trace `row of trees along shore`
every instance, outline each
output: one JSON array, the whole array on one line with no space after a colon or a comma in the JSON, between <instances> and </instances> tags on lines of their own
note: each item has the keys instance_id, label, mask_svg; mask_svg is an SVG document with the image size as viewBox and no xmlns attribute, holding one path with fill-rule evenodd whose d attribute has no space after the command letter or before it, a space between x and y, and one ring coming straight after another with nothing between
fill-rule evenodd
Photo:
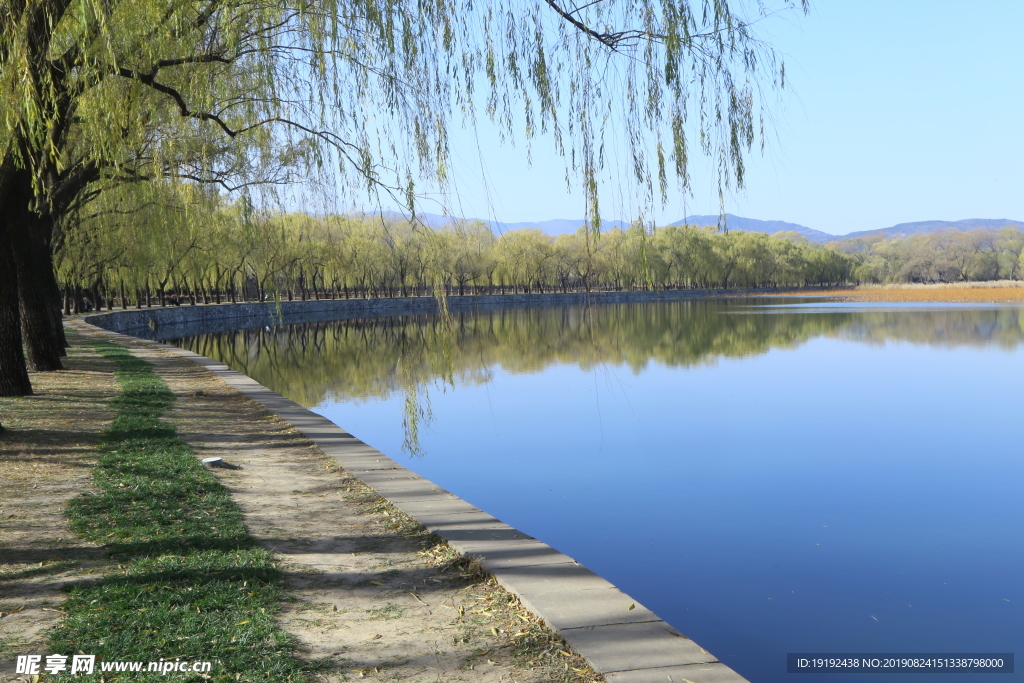
<instances>
[{"instance_id":1,"label":"row of trees along shore","mask_svg":"<svg viewBox=\"0 0 1024 683\"><path fill-rule=\"evenodd\" d=\"M57 262L66 312L78 312L84 307L120 307L248 301L414 296L486 294L687 289L763 288L812 285L827 286L850 281L856 259L828 247L786 237L744 232L721 233L710 227L674 226L646 230L638 225L595 234L584 225L574 234L549 236L536 229L510 230L497 235L484 222L457 222L440 230L371 215L318 217L302 214L255 215L235 205L210 214L201 225L189 219L170 224L164 211L160 230L152 229L159 216L142 216L147 229L134 228L138 213L122 224L108 220L95 231L80 231L77 238L66 242Z\"/></svg>"},{"instance_id":2,"label":"row of trees along shore","mask_svg":"<svg viewBox=\"0 0 1024 683\"><path fill-rule=\"evenodd\" d=\"M249 210L244 202L173 211L142 209L117 217L106 216L66 241L56 260L66 314L89 309L251 301L416 296L523 293L828 286L853 283L946 282L1021 278L1024 232L1011 227L998 230L944 231L893 238L877 236L817 244L791 232L767 234L692 226L614 229L596 235L583 225L575 234L549 236L534 228L496 234L483 222L454 222L441 230L376 215L322 217L296 213L262 214ZM197 210L204 212L201 221L186 214Z\"/></svg>"}]
</instances>

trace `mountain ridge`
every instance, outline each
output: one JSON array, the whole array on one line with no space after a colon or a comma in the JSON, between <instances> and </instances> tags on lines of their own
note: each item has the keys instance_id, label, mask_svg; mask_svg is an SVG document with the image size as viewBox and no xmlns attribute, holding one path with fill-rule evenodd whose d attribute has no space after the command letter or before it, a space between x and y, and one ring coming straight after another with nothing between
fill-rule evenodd
<instances>
[{"instance_id":1,"label":"mountain ridge","mask_svg":"<svg viewBox=\"0 0 1024 683\"><path fill-rule=\"evenodd\" d=\"M740 230L770 234L785 231L792 231L814 242L824 242L833 241L840 238L834 235L810 228L802 225L776 220L764 220L742 217L726 213L725 217L725 228L729 230ZM715 227L719 225L720 219L719 215L690 215L669 225L698 225Z\"/></svg>"},{"instance_id":2,"label":"mountain ridge","mask_svg":"<svg viewBox=\"0 0 1024 683\"><path fill-rule=\"evenodd\" d=\"M883 234L891 236L902 235L908 235L922 232L927 233L950 228L962 231L966 231L983 228L989 229L1007 227L1015 227L1019 229L1024 229L1024 222L1008 219L986 219L972 218L955 221L946 221L936 220L902 223L885 228L847 233L841 239L849 239L879 234Z\"/></svg>"},{"instance_id":3,"label":"mountain ridge","mask_svg":"<svg viewBox=\"0 0 1024 683\"><path fill-rule=\"evenodd\" d=\"M927 233L950 228L963 231L985 228L1013 227L1024 230L1024 222L1010 219L991 219L971 218L954 221L933 220L902 223L884 228L851 232L843 235L835 235L794 223L778 220L765 220L743 217L728 213L724 216L726 229L774 234L784 231L792 231L814 242L820 243L878 235L891 236ZM552 219L540 221L507 222L469 218L465 221L480 221L500 233L511 230L526 229L539 229L546 234L553 236L573 233L587 223L585 219ZM673 226L696 225L711 227L719 227L720 215L691 215L669 224ZM418 215L425 224L434 228L442 227L458 219L438 214L424 213ZM602 229L627 228L632 223L622 220L602 220ZM403 214L395 212L383 212L386 217L404 218Z\"/></svg>"}]
</instances>

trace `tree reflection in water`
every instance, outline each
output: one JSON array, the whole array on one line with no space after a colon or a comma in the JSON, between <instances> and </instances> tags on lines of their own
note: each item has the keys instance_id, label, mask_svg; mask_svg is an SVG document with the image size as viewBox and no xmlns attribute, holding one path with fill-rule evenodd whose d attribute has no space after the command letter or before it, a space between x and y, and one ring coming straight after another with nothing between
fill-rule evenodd
<instances>
[{"instance_id":1,"label":"tree reflection in water","mask_svg":"<svg viewBox=\"0 0 1024 683\"><path fill-rule=\"evenodd\" d=\"M536 373L551 365L572 363L586 370L598 365L627 366L638 374L651 362L674 368L713 363L720 359L763 354L774 348L792 348L822 335L870 343L905 342L938 346L1017 346L1024 338L1024 309L1013 306L867 306L852 304L826 304L819 306L764 306L781 302L777 299L752 300L739 298L607 305L528 308L452 313L450 321L437 314L310 323L219 332L179 339L172 343L221 361L304 406L313 407L326 401L384 399L399 391L405 396L405 451L419 453L418 430L431 421L430 390L489 382L495 367L511 373Z\"/></svg>"}]
</instances>

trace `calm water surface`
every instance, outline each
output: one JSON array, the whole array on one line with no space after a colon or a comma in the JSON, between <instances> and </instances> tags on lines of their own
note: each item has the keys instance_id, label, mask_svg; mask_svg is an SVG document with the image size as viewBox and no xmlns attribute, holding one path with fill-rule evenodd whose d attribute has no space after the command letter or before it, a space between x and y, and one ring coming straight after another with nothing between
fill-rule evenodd
<instances>
[{"instance_id":1,"label":"calm water surface","mask_svg":"<svg viewBox=\"0 0 1024 683\"><path fill-rule=\"evenodd\" d=\"M864 680L857 674L785 674L787 652L1024 652L1021 524L1024 520L1024 432L1023 427L1024 309L1017 307L822 304L762 305L734 300L505 311L456 317L453 331L429 316L245 330L182 340L183 345L221 360L327 417L369 444L497 517L567 553L616 584L755 683ZM874 674L873 683L926 679L912 674ZM943 674L942 682L977 680L977 675ZM1022 674L1001 674L994 681L1024 680Z\"/></svg>"}]
</instances>

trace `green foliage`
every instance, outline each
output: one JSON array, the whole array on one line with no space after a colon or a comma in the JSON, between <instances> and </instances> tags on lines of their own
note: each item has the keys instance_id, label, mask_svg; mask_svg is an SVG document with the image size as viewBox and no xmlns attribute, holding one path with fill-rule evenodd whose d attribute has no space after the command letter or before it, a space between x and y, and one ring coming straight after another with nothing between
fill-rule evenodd
<instances>
[{"instance_id":1,"label":"green foliage","mask_svg":"<svg viewBox=\"0 0 1024 683\"><path fill-rule=\"evenodd\" d=\"M85 494L70 502L68 513L77 532L106 546L119 562L117 570L101 579L79 583L71 589L64 608L69 614L50 634L51 652L68 654L82 652L108 660L156 661L160 658L213 661L212 680L304 681L290 638L277 627L274 617L280 595L279 574L271 556L247 533L241 513L228 494L160 415L173 402L173 395L147 364L116 345L103 343L100 351L116 362L123 395L115 401L118 412L102 443L103 454L94 473L95 494ZM162 674L130 673L123 680L162 680ZM198 674L187 674L186 680L202 680ZM116 680L117 674L107 674L106 680Z\"/></svg>"},{"instance_id":2,"label":"green foliage","mask_svg":"<svg viewBox=\"0 0 1024 683\"><path fill-rule=\"evenodd\" d=\"M160 296L173 290L209 301L249 289L250 299L429 294L443 290L449 294L689 288L753 288L836 284L851 281L856 257L806 241L737 231L721 234L711 229L688 226L660 228L650 233L638 227L595 235L583 226L576 234L552 237L535 230L514 230L496 237L484 223L456 222L440 230L377 216L318 216L250 211L244 201L226 205L210 194L197 194L190 206L154 199L152 211L102 216L102 226L88 223L58 256L59 271L65 284L87 287L101 281L111 298L121 294L138 304L145 290Z\"/></svg>"},{"instance_id":3,"label":"green foliage","mask_svg":"<svg viewBox=\"0 0 1024 683\"><path fill-rule=\"evenodd\" d=\"M508 137L523 140L547 131L587 195L588 215L599 225L598 179L605 168L605 146L627 140L626 161L648 202L668 191L669 165L679 186L688 187L689 149L696 147L713 158L721 186L743 182L743 159L762 124L760 95L784 85L781 61L753 32L753 26L775 8L743 0L708 0L697 5L656 0L608 0L571 7L554 0L499 0L484 4L469 0L225 0L14 0L0 16L0 155L32 170L41 212L64 216L91 182L104 192L119 183L165 178L229 187L286 184L333 166L343 177L343 188L385 190L412 207L419 178L446 188L449 175L449 131L454 119L474 123L478 110L497 123ZM778 7L806 8L804 0L779 0Z\"/></svg>"},{"instance_id":4,"label":"green foliage","mask_svg":"<svg viewBox=\"0 0 1024 683\"><path fill-rule=\"evenodd\" d=\"M950 229L893 238L880 236L840 241L835 247L856 259L855 275L858 281L880 283L935 283L994 280L1021 280L1024 264L1024 232L1012 226L997 230L979 229L966 232Z\"/></svg>"},{"instance_id":5,"label":"green foliage","mask_svg":"<svg viewBox=\"0 0 1024 683\"><path fill-rule=\"evenodd\" d=\"M126 298L138 304L143 292L186 292L204 302L239 294L248 286L250 298L304 298L430 294L443 290L449 294L692 288L696 289L824 286L858 282L948 282L1022 278L1024 233L1015 228L962 232L954 230L915 234L908 237L843 240L822 246L791 233L717 232L709 228L690 226L613 229L597 235L582 226L578 233L553 237L536 230L513 230L495 236L485 224L456 221L437 231L416 223L377 216L285 214L253 210L245 200L227 204L217 193L193 192L186 203L177 192L161 192L159 184L150 185L148 205L133 213L107 212L83 223L83 229L67 240L57 259L62 282L87 288L100 281L112 298L124 291Z\"/></svg>"}]
</instances>

